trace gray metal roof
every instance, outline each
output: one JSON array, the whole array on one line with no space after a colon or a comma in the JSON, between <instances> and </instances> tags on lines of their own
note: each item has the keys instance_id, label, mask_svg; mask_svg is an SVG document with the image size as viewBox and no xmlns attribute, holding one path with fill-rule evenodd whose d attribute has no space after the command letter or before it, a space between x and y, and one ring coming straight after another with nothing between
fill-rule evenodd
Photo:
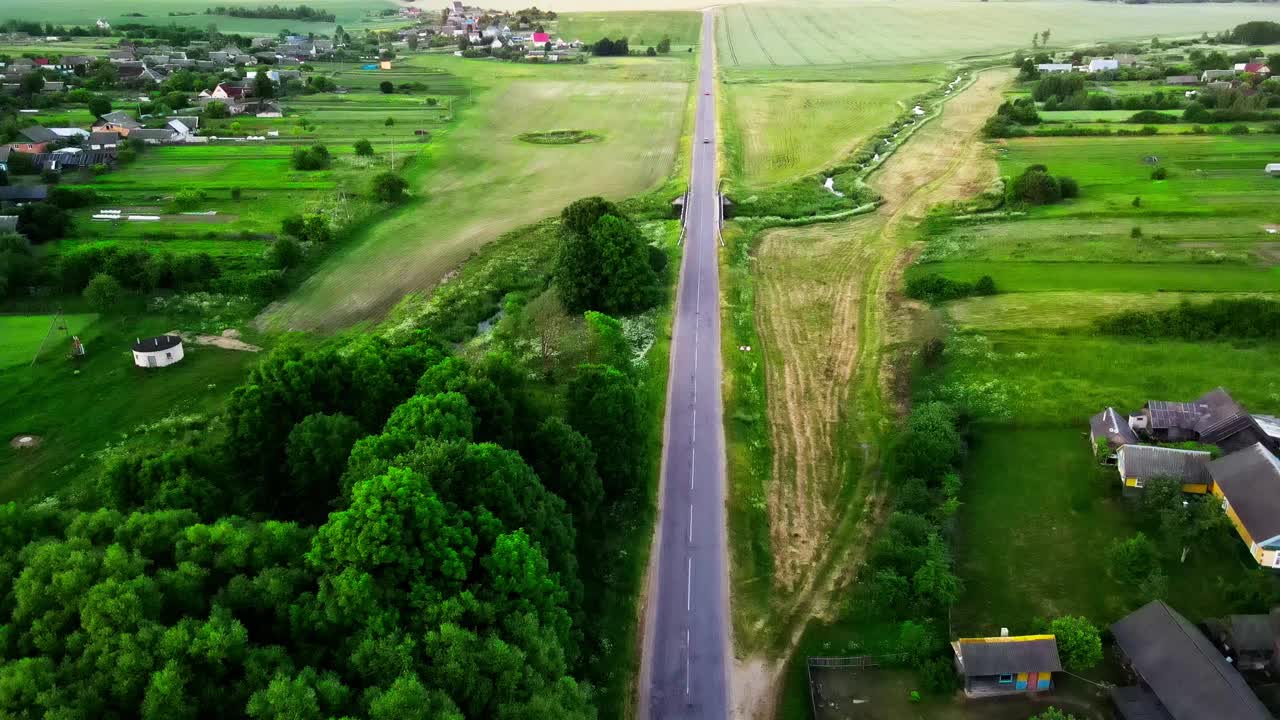
<instances>
[{"instance_id":1,"label":"gray metal roof","mask_svg":"<svg viewBox=\"0 0 1280 720\"><path fill-rule=\"evenodd\" d=\"M1229 502L1236 515L1254 541L1260 543L1280 535L1280 461L1260 442L1209 463L1209 471L1215 483Z\"/></svg>"},{"instance_id":2,"label":"gray metal roof","mask_svg":"<svg viewBox=\"0 0 1280 720\"><path fill-rule=\"evenodd\" d=\"M1234 720L1274 720L1238 672L1192 624L1162 601L1153 601L1112 625L1112 634L1133 668L1158 699L1171 720L1205 720L1209 718L1230 718Z\"/></svg>"},{"instance_id":3,"label":"gray metal roof","mask_svg":"<svg viewBox=\"0 0 1280 720\"><path fill-rule=\"evenodd\" d=\"M58 140L59 136L42 126L34 125L18 131L20 134L34 143L43 143L52 142Z\"/></svg>"},{"instance_id":4,"label":"gray metal roof","mask_svg":"<svg viewBox=\"0 0 1280 720\"><path fill-rule=\"evenodd\" d=\"M1206 409L1196 424L1195 429L1202 441L1216 444L1238 433L1249 430L1256 430L1255 441L1265 439L1265 434L1256 424L1251 416L1223 388L1219 387L1202 396L1196 403Z\"/></svg>"},{"instance_id":5,"label":"gray metal roof","mask_svg":"<svg viewBox=\"0 0 1280 720\"><path fill-rule=\"evenodd\" d=\"M1138 443L1139 439L1128 423L1128 418L1117 411L1113 407L1109 407L1090 418L1090 425L1091 433L1094 438L1105 438L1112 447Z\"/></svg>"},{"instance_id":6,"label":"gray metal roof","mask_svg":"<svg viewBox=\"0 0 1280 720\"><path fill-rule=\"evenodd\" d=\"M1158 699L1150 690L1140 686L1131 687L1115 688L1111 690L1111 696L1122 720L1173 720Z\"/></svg>"},{"instance_id":7,"label":"gray metal roof","mask_svg":"<svg viewBox=\"0 0 1280 720\"><path fill-rule=\"evenodd\" d=\"M1273 649L1274 634L1271 615L1263 614L1250 614L1246 615L1232 615L1228 617L1228 625L1231 644L1236 650L1250 652L1266 651Z\"/></svg>"},{"instance_id":8,"label":"gray metal roof","mask_svg":"<svg viewBox=\"0 0 1280 720\"><path fill-rule=\"evenodd\" d=\"M0 186L0 200L21 201L41 201L46 199L48 193L46 185L13 185L9 186Z\"/></svg>"},{"instance_id":9,"label":"gray metal roof","mask_svg":"<svg viewBox=\"0 0 1280 720\"><path fill-rule=\"evenodd\" d=\"M1210 452L1142 445L1126 445L1117 450L1118 468L1124 478L1143 478L1172 477L1186 483L1208 483L1210 479L1208 467L1212 458Z\"/></svg>"},{"instance_id":10,"label":"gray metal roof","mask_svg":"<svg viewBox=\"0 0 1280 720\"><path fill-rule=\"evenodd\" d=\"M1028 636L1030 637L960 639L957 643L957 651L966 676L983 676L1029 672L1056 672L1061 670L1056 641L1050 636Z\"/></svg>"}]
</instances>

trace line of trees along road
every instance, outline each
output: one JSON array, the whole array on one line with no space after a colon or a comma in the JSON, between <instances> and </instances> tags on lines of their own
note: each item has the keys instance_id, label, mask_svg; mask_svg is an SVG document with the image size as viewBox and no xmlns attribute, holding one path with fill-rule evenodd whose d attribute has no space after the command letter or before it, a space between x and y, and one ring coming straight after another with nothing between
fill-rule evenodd
<instances>
[{"instance_id":1,"label":"line of trees along road","mask_svg":"<svg viewBox=\"0 0 1280 720\"><path fill-rule=\"evenodd\" d=\"M641 401L631 346L615 318L590 310L582 323L582 361L552 383L516 356L499 351L463 360L424 330L394 340L367 335L305 351L288 343L270 354L231 395L222 417L184 442L118 454L101 475L79 485L65 502L0 504L0 713L14 717L113 718L501 718L514 720L595 718L595 690L580 680L600 652L588 620L614 595L616 556L605 557L618 512L632 513L646 495L649 411ZM656 277L643 244L630 243L631 221L607 212L589 223L592 238L629 238L618 246L643 258L638 275L648 284ZM633 302L638 294L603 294Z\"/></svg>"}]
</instances>

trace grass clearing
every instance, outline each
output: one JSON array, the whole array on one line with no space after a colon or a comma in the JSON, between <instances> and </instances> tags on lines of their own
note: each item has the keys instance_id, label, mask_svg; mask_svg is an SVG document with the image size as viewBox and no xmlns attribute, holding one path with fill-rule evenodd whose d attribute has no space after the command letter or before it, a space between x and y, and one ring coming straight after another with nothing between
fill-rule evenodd
<instances>
[{"instance_id":1,"label":"grass clearing","mask_svg":"<svg viewBox=\"0 0 1280 720\"><path fill-rule=\"evenodd\" d=\"M772 82L724 85L737 134L731 147L731 172L745 184L754 187L779 184L813 172L850 153L875 132L907 109L904 103L910 98L932 88L927 83L898 83Z\"/></svg>"},{"instance_id":2,"label":"grass clearing","mask_svg":"<svg viewBox=\"0 0 1280 720\"><path fill-rule=\"evenodd\" d=\"M365 230L330 258L292 295L267 310L261 321L279 329L332 329L381 316L407 294L432 288L478 247L506 232L553 214L578 197L596 194L619 199L654 188L669 176L676 154L689 91L686 82L604 82L589 74L580 81L509 82L505 77L490 78L491 86L474 94L474 104L460 112L467 118L422 152L409 174L411 190L418 196ZM521 134L574 126L592 127L605 141L571 146L535 146L516 139Z\"/></svg>"},{"instance_id":3,"label":"grass clearing","mask_svg":"<svg viewBox=\"0 0 1280 720\"><path fill-rule=\"evenodd\" d=\"M52 492L74 478L89 477L99 469L107 450L167 419L208 416L220 409L228 391L241 381L258 358L257 354L186 344L184 361L171 367L152 371L133 366L131 347L135 339L185 328L192 318L150 313L93 320L94 315L78 314L69 315L68 331L80 336L86 347L86 357L74 363L66 359L68 341L60 334L51 338L35 365L28 365L43 333L29 330L13 342L7 330L14 326L49 325L47 313L26 321L8 316L0 322L0 359L21 353L22 362L3 368L5 381L0 388L0 502ZM37 449L14 450L7 441L22 432L37 435L43 441Z\"/></svg>"}]
</instances>

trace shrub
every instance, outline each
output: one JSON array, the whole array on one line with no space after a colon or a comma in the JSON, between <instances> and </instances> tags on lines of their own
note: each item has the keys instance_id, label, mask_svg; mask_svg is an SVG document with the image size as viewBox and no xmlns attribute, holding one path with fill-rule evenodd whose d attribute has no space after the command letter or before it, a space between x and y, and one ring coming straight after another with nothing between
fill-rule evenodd
<instances>
[{"instance_id":1,"label":"shrub","mask_svg":"<svg viewBox=\"0 0 1280 720\"><path fill-rule=\"evenodd\" d=\"M993 278L985 275L975 282L956 281L937 274L917 275L908 278L905 284L905 294L909 297L937 303L975 295L995 295L997 291Z\"/></svg>"},{"instance_id":2,"label":"shrub","mask_svg":"<svg viewBox=\"0 0 1280 720\"><path fill-rule=\"evenodd\" d=\"M208 119L222 119L228 117L229 113L228 107L225 103L218 101L211 101L205 107L203 113L204 117Z\"/></svg>"},{"instance_id":3,"label":"shrub","mask_svg":"<svg viewBox=\"0 0 1280 720\"><path fill-rule=\"evenodd\" d=\"M354 143L354 151L357 156L367 157L374 155L374 150L370 141L366 139L360 139Z\"/></svg>"},{"instance_id":4,"label":"shrub","mask_svg":"<svg viewBox=\"0 0 1280 720\"><path fill-rule=\"evenodd\" d=\"M1063 667L1069 671L1080 672L1088 670L1096 666L1103 658L1101 639L1099 630L1085 617L1063 616L1051 621L1049 630L1056 638Z\"/></svg>"},{"instance_id":5,"label":"shrub","mask_svg":"<svg viewBox=\"0 0 1280 720\"><path fill-rule=\"evenodd\" d=\"M379 83L379 87L380 91L384 94L390 94L394 93L395 88L392 82L388 81L383 81Z\"/></svg>"},{"instance_id":6,"label":"shrub","mask_svg":"<svg viewBox=\"0 0 1280 720\"><path fill-rule=\"evenodd\" d=\"M83 296L91 308L100 311L111 310L117 303L122 293L122 287L115 277L106 273L99 273L92 278L86 286L83 292Z\"/></svg>"},{"instance_id":7,"label":"shrub","mask_svg":"<svg viewBox=\"0 0 1280 720\"><path fill-rule=\"evenodd\" d=\"M96 118L109 113L112 111L112 103L108 97L101 95L94 95L87 101L88 109L91 115Z\"/></svg>"},{"instance_id":8,"label":"shrub","mask_svg":"<svg viewBox=\"0 0 1280 720\"><path fill-rule=\"evenodd\" d=\"M1054 204L1062 198L1061 186L1057 179L1040 167L1032 166L1010 183L1007 192L1007 199L1011 204L1036 205Z\"/></svg>"},{"instance_id":9,"label":"shrub","mask_svg":"<svg viewBox=\"0 0 1280 720\"><path fill-rule=\"evenodd\" d=\"M48 197L48 202L60 208L67 209L83 208L98 201L98 194L92 188L75 188L58 186L50 189Z\"/></svg>"},{"instance_id":10,"label":"shrub","mask_svg":"<svg viewBox=\"0 0 1280 720\"><path fill-rule=\"evenodd\" d=\"M61 173L54 169L48 168L43 170L40 175L42 182L52 185L59 183L61 179Z\"/></svg>"},{"instance_id":11,"label":"shrub","mask_svg":"<svg viewBox=\"0 0 1280 720\"><path fill-rule=\"evenodd\" d=\"M230 189L230 198L234 201L239 202L242 196L242 189L237 186Z\"/></svg>"},{"instance_id":12,"label":"shrub","mask_svg":"<svg viewBox=\"0 0 1280 720\"><path fill-rule=\"evenodd\" d=\"M1151 174L1151 179L1156 181L1165 180L1168 176L1168 170L1164 167L1156 167Z\"/></svg>"},{"instance_id":13,"label":"shrub","mask_svg":"<svg viewBox=\"0 0 1280 720\"><path fill-rule=\"evenodd\" d=\"M1077 198L1079 195L1079 186L1077 182L1074 178L1067 176L1057 176L1058 181L1062 198L1067 199Z\"/></svg>"},{"instance_id":14,"label":"shrub","mask_svg":"<svg viewBox=\"0 0 1280 720\"><path fill-rule=\"evenodd\" d=\"M1126 313L1102 318L1095 325L1104 334L1153 338L1164 338L1200 341L1215 339L1257 339L1280 338L1280 302L1257 298L1215 300L1207 303L1195 304L1185 301L1176 307L1165 310Z\"/></svg>"},{"instance_id":15,"label":"shrub","mask_svg":"<svg viewBox=\"0 0 1280 720\"><path fill-rule=\"evenodd\" d=\"M194 210L202 203L206 200L207 196L204 190L198 189L184 189L175 194L174 205L179 211L190 211Z\"/></svg>"},{"instance_id":16,"label":"shrub","mask_svg":"<svg viewBox=\"0 0 1280 720\"><path fill-rule=\"evenodd\" d=\"M1154 110L1143 110L1131 115L1127 122L1135 124L1173 124L1178 122L1178 118L1158 112Z\"/></svg>"},{"instance_id":17,"label":"shrub","mask_svg":"<svg viewBox=\"0 0 1280 720\"><path fill-rule=\"evenodd\" d=\"M408 185L407 181L390 171L377 174L372 181L373 194L379 201L389 203L396 203L403 200Z\"/></svg>"},{"instance_id":18,"label":"shrub","mask_svg":"<svg viewBox=\"0 0 1280 720\"><path fill-rule=\"evenodd\" d=\"M384 122L384 127L391 127L395 125L395 121L393 117L388 116Z\"/></svg>"},{"instance_id":19,"label":"shrub","mask_svg":"<svg viewBox=\"0 0 1280 720\"><path fill-rule=\"evenodd\" d=\"M292 157L292 164L295 169L307 171L321 170L330 167L331 157L326 147L320 143L308 148L299 147L294 149Z\"/></svg>"},{"instance_id":20,"label":"shrub","mask_svg":"<svg viewBox=\"0 0 1280 720\"><path fill-rule=\"evenodd\" d=\"M269 259L272 266L281 269L286 269L294 267L300 263L303 257L302 247L294 238L286 236L278 239L273 243L269 252Z\"/></svg>"},{"instance_id":21,"label":"shrub","mask_svg":"<svg viewBox=\"0 0 1280 720\"><path fill-rule=\"evenodd\" d=\"M1227 133L1231 135L1247 135L1251 132L1248 126L1241 124L1237 124L1232 126L1228 129Z\"/></svg>"}]
</instances>

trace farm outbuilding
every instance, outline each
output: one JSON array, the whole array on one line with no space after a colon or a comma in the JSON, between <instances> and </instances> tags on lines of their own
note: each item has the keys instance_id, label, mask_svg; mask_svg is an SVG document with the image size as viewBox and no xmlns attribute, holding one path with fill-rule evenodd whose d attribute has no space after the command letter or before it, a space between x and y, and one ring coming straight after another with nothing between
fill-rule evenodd
<instances>
[{"instance_id":1,"label":"farm outbuilding","mask_svg":"<svg viewBox=\"0 0 1280 720\"><path fill-rule=\"evenodd\" d=\"M1276 177L1280 177L1280 163L1270 163L1265 166L1265 172L1269 175Z\"/></svg>"},{"instance_id":2,"label":"farm outbuilding","mask_svg":"<svg viewBox=\"0 0 1280 720\"><path fill-rule=\"evenodd\" d=\"M144 368L153 368L164 367L175 364L183 359L184 353L181 337L174 335L163 335L144 339L138 339L133 346L133 357L136 366Z\"/></svg>"},{"instance_id":3,"label":"farm outbuilding","mask_svg":"<svg viewBox=\"0 0 1280 720\"><path fill-rule=\"evenodd\" d=\"M1062 671L1055 635L1008 636L1005 630L1000 637L962 638L952 643L957 671L963 677L965 694L970 698L1029 692L1046 691L1052 688L1052 673Z\"/></svg>"}]
</instances>

